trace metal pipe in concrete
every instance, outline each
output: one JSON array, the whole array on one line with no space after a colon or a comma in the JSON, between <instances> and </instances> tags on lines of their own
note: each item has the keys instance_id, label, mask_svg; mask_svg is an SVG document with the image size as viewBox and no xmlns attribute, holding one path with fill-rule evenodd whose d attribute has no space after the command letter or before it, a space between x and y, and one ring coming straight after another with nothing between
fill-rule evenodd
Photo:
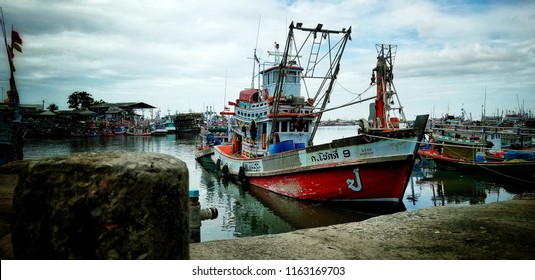
<instances>
[{"instance_id":1,"label":"metal pipe in concrete","mask_svg":"<svg viewBox=\"0 0 535 280\"><path fill-rule=\"evenodd\" d=\"M199 190L190 190L189 193L189 233L189 243L195 243L200 242L201 238L200 228L202 224L200 221L210 219L216 219L218 216L218 212L217 208L211 207L212 208L201 209L199 198Z\"/></svg>"}]
</instances>

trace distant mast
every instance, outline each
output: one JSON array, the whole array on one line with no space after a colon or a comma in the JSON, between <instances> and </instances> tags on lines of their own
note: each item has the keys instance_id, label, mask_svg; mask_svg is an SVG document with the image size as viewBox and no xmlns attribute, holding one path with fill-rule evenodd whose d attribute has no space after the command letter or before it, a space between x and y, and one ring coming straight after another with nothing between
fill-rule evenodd
<instances>
[{"instance_id":1,"label":"distant mast","mask_svg":"<svg viewBox=\"0 0 535 280\"><path fill-rule=\"evenodd\" d=\"M11 135L11 141L15 150L14 152L13 159L23 160L22 129L22 116L20 108L20 99L15 80L14 71L15 73L14 58L14 51L22 52L20 47L23 43L18 32L14 31L12 26L11 37L11 45L8 46L6 29L3 11L0 7L0 23L2 30L9 65L10 75L9 84L11 85L7 95L8 102L13 103L13 113L14 117L11 123L10 131ZM9 158L7 162L12 161Z\"/></svg>"},{"instance_id":2,"label":"distant mast","mask_svg":"<svg viewBox=\"0 0 535 280\"><path fill-rule=\"evenodd\" d=\"M257 31L256 43L255 44L253 60L253 68L252 73L251 88L254 88L254 84L256 64L258 64L258 73L260 70L260 61L257 55L257 50L260 27L261 19L261 15L260 13L259 19ZM258 83L260 87L260 79L258 82Z\"/></svg>"}]
</instances>

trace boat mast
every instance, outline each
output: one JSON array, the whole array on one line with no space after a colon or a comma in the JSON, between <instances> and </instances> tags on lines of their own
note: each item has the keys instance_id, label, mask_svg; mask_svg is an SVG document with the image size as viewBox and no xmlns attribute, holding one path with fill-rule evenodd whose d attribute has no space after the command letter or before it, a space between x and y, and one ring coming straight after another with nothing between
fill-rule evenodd
<instances>
[{"instance_id":1,"label":"boat mast","mask_svg":"<svg viewBox=\"0 0 535 280\"><path fill-rule=\"evenodd\" d=\"M309 144L311 144L320 122L322 115L325 110L326 106L329 102L334 84L340 69L340 61L346 45L347 41L351 39L351 27L348 29L344 28L340 31L323 29L323 24L319 24L314 28L306 28L302 27L302 23L296 23L296 25L292 22L290 25L285 47L278 68L278 79L274 90L272 110L273 115L271 131L269 138L269 143L273 143L275 132L277 128L277 119L281 99L284 94L285 84L285 80L290 68L297 66L301 51L305 49L310 52L306 71L301 78L303 81L307 78L321 79L315 99L321 94L323 99L321 107L317 114L316 120L310 137ZM294 29L309 32L308 36L299 47L295 44ZM343 34L343 37L335 44L331 44L330 34ZM330 48L324 53L320 53L321 46L324 39ZM325 68L318 67L321 62L328 64ZM305 45L312 40L310 49L305 48ZM320 72L325 69L325 73L315 75L316 72ZM296 53L292 54L292 47L295 48Z\"/></svg>"},{"instance_id":2,"label":"boat mast","mask_svg":"<svg viewBox=\"0 0 535 280\"><path fill-rule=\"evenodd\" d=\"M319 126L323 114L327 105L330 101L330 96L331 96L334 83L336 81L340 68L340 61L348 40L351 40L351 26L347 31L344 27L341 31L327 30L321 30L321 24L319 24L313 32L317 32L321 31L322 33L321 38L325 37L330 36L331 33L338 34L342 33L344 35L340 42L340 45L336 54L334 58L331 62L330 67L324 79L323 84L329 80L328 86L324 96L323 102L317 117L314 124L313 130L310 137L308 145L313 145L313 140ZM314 41L311 51L311 56L316 56L316 61L318 53L314 53L315 51L314 44L319 44ZM317 60L312 67L312 72L314 71ZM316 40L316 36L314 33L314 40ZM317 50L319 53L319 45ZM307 69L307 74L309 71ZM310 58L309 63L310 65Z\"/></svg>"},{"instance_id":3,"label":"boat mast","mask_svg":"<svg viewBox=\"0 0 535 280\"><path fill-rule=\"evenodd\" d=\"M394 101L391 99L396 93L393 84L393 68L397 46L393 45L377 44L376 47L378 54L376 67L372 71L372 85L374 81L376 84L375 113L375 119L372 125L376 128L391 128L394 126L390 119L390 110L398 109L402 119L401 121L406 121L398 97L399 108L393 108Z\"/></svg>"},{"instance_id":4,"label":"boat mast","mask_svg":"<svg viewBox=\"0 0 535 280\"><path fill-rule=\"evenodd\" d=\"M256 41L254 50L253 63L252 75L251 88L254 88L254 84L256 64L258 64L259 69L260 71L260 61L258 57L257 56L257 50L258 42L260 27L261 17L261 13L259 17L259 22L258 24ZM260 86L260 81L258 82L259 86Z\"/></svg>"},{"instance_id":5,"label":"boat mast","mask_svg":"<svg viewBox=\"0 0 535 280\"><path fill-rule=\"evenodd\" d=\"M20 107L20 100L14 76L15 68L13 60L14 58L14 49L20 50L20 46L15 46L14 35L17 35L19 42L16 42L22 45L22 40L18 37L18 33L15 32L12 26L11 46L8 45L3 11L0 7L0 23L2 30L9 65L10 73L10 95L8 91L8 97L13 104L14 118L12 121L13 137L12 137L15 149L15 153L16 159L21 160L23 159L22 134L22 117Z\"/></svg>"},{"instance_id":6,"label":"boat mast","mask_svg":"<svg viewBox=\"0 0 535 280\"><path fill-rule=\"evenodd\" d=\"M289 27L289 31L281 61L279 65L278 80L275 88L273 102L273 117L270 135L269 138L269 143L274 143L274 137L277 126L278 128L277 119L279 108L280 100L283 93L282 91L287 68L287 63L292 40L293 40L293 31L294 27L293 20Z\"/></svg>"}]
</instances>

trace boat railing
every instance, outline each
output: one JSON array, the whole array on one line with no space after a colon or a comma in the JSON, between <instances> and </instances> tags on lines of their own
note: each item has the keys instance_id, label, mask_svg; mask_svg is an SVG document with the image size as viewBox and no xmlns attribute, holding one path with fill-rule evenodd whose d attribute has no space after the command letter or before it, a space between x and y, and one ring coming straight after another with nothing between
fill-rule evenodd
<instances>
[{"instance_id":1,"label":"boat railing","mask_svg":"<svg viewBox=\"0 0 535 280\"><path fill-rule=\"evenodd\" d=\"M528 136L535 137L535 128L506 127L486 126L467 126L461 125L457 126L447 125L435 125L430 126L430 130L439 132L443 132L472 134L491 135L489 134L509 135Z\"/></svg>"}]
</instances>

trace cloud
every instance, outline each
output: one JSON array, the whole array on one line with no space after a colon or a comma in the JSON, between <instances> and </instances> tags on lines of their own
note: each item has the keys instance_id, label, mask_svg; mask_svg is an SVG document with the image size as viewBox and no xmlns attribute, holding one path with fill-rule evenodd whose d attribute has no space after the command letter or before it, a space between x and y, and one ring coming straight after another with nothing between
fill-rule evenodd
<instances>
[{"instance_id":1,"label":"cloud","mask_svg":"<svg viewBox=\"0 0 535 280\"><path fill-rule=\"evenodd\" d=\"M376 56L375 43L398 44L394 73L397 90L409 118L417 114L435 112L439 115L448 112L460 113L461 106L478 116L487 90L487 105L507 110L517 109L523 104L528 108L535 108L535 98L531 92L535 85L535 28L535 4L531 1L340 1L284 0L262 1L195 1L185 2L160 0L146 1L98 0L70 1L7 0L2 6L8 25L12 24L24 39L23 54L16 54L17 80L23 103L54 103L65 109L68 95L75 91L88 91L94 98L112 102L141 101L158 107L165 111L202 111L204 106L224 107L225 99L234 100L241 89L250 86L253 63L252 58L254 48L262 61L270 60L267 54L275 41L284 44L290 21L303 22L307 27L322 23L329 29L353 28L353 40L348 43L339 79L329 106L337 106L349 101L367 88ZM328 113L327 118L359 118L367 116L367 104ZM7 89L7 78L0 78L3 87ZM4 74L8 66L3 63L0 68Z\"/></svg>"}]
</instances>

